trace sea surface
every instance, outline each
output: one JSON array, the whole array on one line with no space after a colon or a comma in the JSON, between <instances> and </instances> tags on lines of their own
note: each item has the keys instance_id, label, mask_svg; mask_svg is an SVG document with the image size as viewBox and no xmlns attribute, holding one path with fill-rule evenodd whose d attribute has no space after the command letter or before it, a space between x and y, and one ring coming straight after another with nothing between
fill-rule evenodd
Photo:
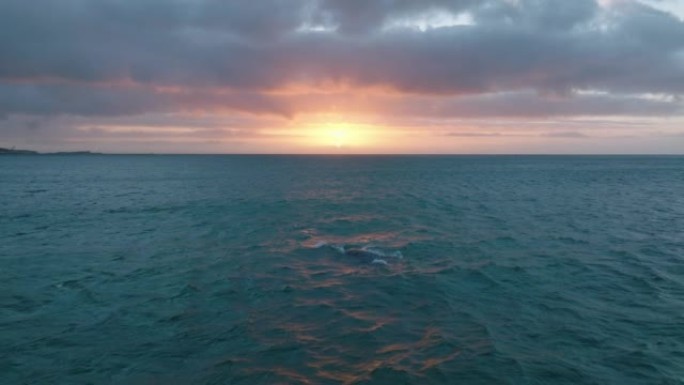
<instances>
[{"instance_id":1,"label":"sea surface","mask_svg":"<svg viewBox=\"0 0 684 385\"><path fill-rule=\"evenodd\" d=\"M444 156L100 156L0 156L0 384L310 384L684 384L684 157Z\"/></svg>"}]
</instances>

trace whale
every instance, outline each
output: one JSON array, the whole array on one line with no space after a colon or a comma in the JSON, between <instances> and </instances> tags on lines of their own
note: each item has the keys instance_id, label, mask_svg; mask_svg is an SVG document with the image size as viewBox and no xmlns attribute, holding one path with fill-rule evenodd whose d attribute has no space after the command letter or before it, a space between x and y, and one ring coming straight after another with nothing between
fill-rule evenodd
<instances>
[{"instance_id":1,"label":"whale","mask_svg":"<svg viewBox=\"0 0 684 385\"><path fill-rule=\"evenodd\" d=\"M385 257L384 256L376 252L371 251L360 248L350 248L348 249L344 249L343 253L346 256L352 257L357 260L367 263L376 263L387 264L387 262L381 257Z\"/></svg>"},{"instance_id":2,"label":"whale","mask_svg":"<svg viewBox=\"0 0 684 385\"><path fill-rule=\"evenodd\" d=\"M402 258L400 252L396 252L388 254L380 250L368 247L356 247L336 246L331 246L336 250L345 256L350 257L362 263L384 265L388 265L387 259L388 257L397 258Z\"/></svg>"},{"instance_id":3,"label":"whale","mask_svg":"<svg viewBox=\"0 0 684 385\"><path fill-rule=\"evenodd\" d=\"M349 257L361 263L384 265L389 265L388 260L389 258L396 259L403 259L403 256L399 250L388 252L388 251L371 246L358 247L354 246L350 247L345 245L332 244L325 241L321 241L312 246L315 248L320 248L325 247L330 248L336 251L340 254L346 257Z\"/></svg>"}]
</instances>

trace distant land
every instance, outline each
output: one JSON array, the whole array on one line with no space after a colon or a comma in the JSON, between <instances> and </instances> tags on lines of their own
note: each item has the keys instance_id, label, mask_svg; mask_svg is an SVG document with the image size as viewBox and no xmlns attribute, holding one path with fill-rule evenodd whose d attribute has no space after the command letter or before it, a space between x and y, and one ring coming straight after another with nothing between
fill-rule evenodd
<instances>
[{"instance_id":1,"label":"distant land","mask_svg":"<svg viewBox=\"0 0 684 385\"><path fill-rule=\"evenodd\" d=\"M36 151L20 149L10 148L12 149L4 148L0 148L0 155L101 155L101 153L97 153L88 151L60 152L40 153Z\"/></svg>"},{"instance_id":2,"label":"distant land","mask_svg":"<svg viewBox=\"0 0 684 385\"><path fill-rule=\"evenodd\" d=\"M4 148L0 148L0 155L11 154L38 154L38 152L29 150L18 150L13 148L11 149Z\"/></svg>"}]
</instances>

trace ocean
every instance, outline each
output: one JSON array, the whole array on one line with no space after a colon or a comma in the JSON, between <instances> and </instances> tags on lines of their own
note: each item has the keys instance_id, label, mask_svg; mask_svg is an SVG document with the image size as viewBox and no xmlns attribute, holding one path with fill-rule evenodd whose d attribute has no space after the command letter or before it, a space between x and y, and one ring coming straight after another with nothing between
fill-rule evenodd
<instances>
[{"instance_id":1,"label":"ocean","mask_svg":"<svg viewBox=\"0 0 684 385\"><path fill-rule=\"evenodd\" d=\"M0 156L0 384L422 384L684 384L684 157L620 156L177 156L155 155Z\"/></svg>"}]
</instances>

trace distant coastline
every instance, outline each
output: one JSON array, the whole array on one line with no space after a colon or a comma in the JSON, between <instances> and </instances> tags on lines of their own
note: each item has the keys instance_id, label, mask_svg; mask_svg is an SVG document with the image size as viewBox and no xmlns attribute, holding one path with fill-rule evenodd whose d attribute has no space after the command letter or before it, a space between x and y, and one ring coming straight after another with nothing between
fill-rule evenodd
<instances>
[{"instance_id":1,"label":"distant coastline","mask_svg":"<svg viewBox=\"0 0 684 385\"><path fill-rule=\"evenodd\" d=\"M89 151L58 152L42 153L36 151L30 150L20 149L10 148L12 149L4 148L0 148L0 155L101 155L103 154Z\"/></svg>"},{"instance_id":2,"label":"distant coastline","mask_svg":"<svg viewBox=\"0 0 684 385\"><path fill-rule=\"evenodd\" d=\"M29 150L23 150L19 149L19 150L13 148L11 149L4 148L0 148L0 155L11 154L33 155L38 154L38 152Z\"/></svg>"}]
</instances>

